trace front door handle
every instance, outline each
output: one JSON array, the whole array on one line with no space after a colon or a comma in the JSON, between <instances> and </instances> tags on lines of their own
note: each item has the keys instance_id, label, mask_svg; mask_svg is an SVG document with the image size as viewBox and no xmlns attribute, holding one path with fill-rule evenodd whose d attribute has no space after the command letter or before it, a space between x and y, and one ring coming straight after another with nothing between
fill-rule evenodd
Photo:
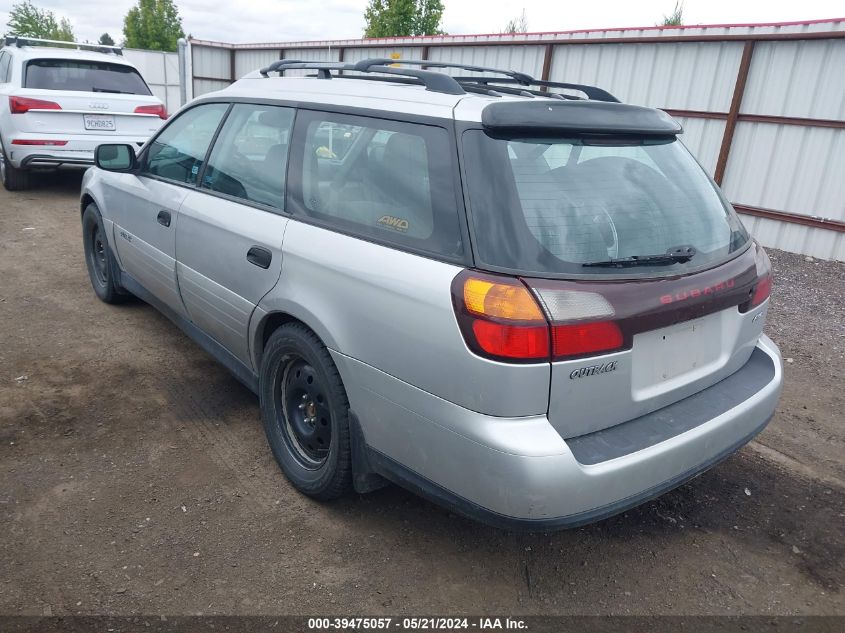
<instances>
[{"instance_id":1,"label":"front door handle","mask_svg":"<svg viewBox=\"0 0 845 633\"><path fill-rule=\"evenodd\" d=\"M169 227L171 223L171 212L164 210L160 210L157 216L158 223L166 227Z\"/></svg>"},{"instance_id":2,"label":"front door handle","mask_svg":"<svg viewBox=\"0 0 845 633\"><path fill-rule=\"evenodd\" d=\"M272 260L272 253L267 249L257 246L252 246L247 253L247 261L254 265L264 269L268 269Z\"/></svg>"}]
</instances>

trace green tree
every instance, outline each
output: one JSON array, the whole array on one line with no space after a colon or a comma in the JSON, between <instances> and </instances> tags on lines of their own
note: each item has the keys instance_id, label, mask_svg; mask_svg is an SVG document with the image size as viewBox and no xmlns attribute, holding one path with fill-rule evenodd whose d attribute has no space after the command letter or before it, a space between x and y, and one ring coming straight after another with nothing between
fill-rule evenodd
<instances>
[{"instance_id":1,"label":"green tree","mask_svg":"<svg viewBox=\"0 0 845 633\"><path fill-rule=\"evenodd\" d=\"M151 50L176 51L178 38L184 37L181 20L177 8L172 0L139 0L137 5L128 11L124 19L124 26L125 46L129 48L137 48Z\"/></svg>"},{"instance_id":2,"label":"green tree","mask_svg":"<svg viewBox=\"0 0 845 633\"><path fill-rule=\"evenodd\" d=\"M676 3L673 12L668 15L664 15L662 21L656 26L679 26L683 25L683 0L676 1Z\"/></svg>"},{"instance_id":3,"label":"green tree","mask_svg":"<svg viewBox=\"0 0 845 633\"><path fill-rule=\"evenodd\" d=\"M365 11L365 18L366 24L364 36L368 38L441 34L440 25L444 8L442 0L371 0Z\"/></svg>"},{"instance_id":4,"label":"green tree","mask_svg":"<svg viewBox=\"0 0 845 633\"><path fill-rule=\"evenodd\" d=\"M99 37L98 43L102 45L112 46L116 45L113 39L108 33L104 33Z\"/></svg>"},{"instance_id":5,"label":"green tree","mask_svg":"<svg viewBox=\"0 0 845 633\"><path fill-rule=\"evenodd\" d=\"M24 1L12 6L7 23L7 30L11 34L28 37L66 41L74 41L74 35L72 25L67 18L57 19L55 14L51 10L39 9L28 0Z\"/></svg>"},{"instance_id":6,"label":"green tree","mask_svg":"<svg viewBox=\"0 0 845 633\"><path fill-rule=\"evenodd\" d=\"M525 9L523 9L521 15L515 19L511 19L507 24L504 31L505 34L522 34L528 32L527 19Z\"/></svg>"}]
</instances>

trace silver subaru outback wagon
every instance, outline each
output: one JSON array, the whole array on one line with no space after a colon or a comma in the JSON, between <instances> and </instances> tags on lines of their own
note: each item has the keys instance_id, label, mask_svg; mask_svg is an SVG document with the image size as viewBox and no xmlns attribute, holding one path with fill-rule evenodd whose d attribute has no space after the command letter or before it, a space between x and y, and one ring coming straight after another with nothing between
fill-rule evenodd
<instances>
[{"instance_id":1,"label":"silver subaru outback wagon","mask_svg":"<svg viewBox=\"0 0 845 633\"><path fill-rule=\"evenodd\" d=\"M544 530L581 524L615 514L674 488L737 450L763 429L774 413L783 378L779 349L763 333L771 284L770 260L745 230L731 206L677 138L682 128L662 111L623 104L597 87L539 81L520 73L447 64L369 60L355 64L281 61L183 107L137 155L130 145L101 145L82 185L81 209L85 255L93 289L108 304L133 295L157 307L258 395L266 437L283 472L298 491L325 500L352 490L364 492L392 481L489 524Z\"/></svg>"}]
</instances>

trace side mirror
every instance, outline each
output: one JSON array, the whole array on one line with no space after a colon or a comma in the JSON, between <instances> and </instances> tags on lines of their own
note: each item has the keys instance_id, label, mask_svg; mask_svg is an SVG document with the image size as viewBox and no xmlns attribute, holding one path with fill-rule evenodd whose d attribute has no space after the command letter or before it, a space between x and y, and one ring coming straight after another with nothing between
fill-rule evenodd
<instances>
[{"instance_id":1,"label":"side mirror","mask_svg":"<svg viewBox=\"0 0 845 633\"><path fill-rule=\"evenodd\" d=\"M129 172L135 169L137 165L137 160L134 148L130 145L126 144L100 144L95 151L95 163L98 168L108 171L117 172Z\"/></svg>"}]
</instances>

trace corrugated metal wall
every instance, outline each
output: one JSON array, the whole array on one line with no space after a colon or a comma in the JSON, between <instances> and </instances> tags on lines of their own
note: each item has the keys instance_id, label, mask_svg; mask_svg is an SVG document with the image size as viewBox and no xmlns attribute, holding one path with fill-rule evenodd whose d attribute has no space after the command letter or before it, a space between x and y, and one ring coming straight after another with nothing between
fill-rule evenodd
<instances>
[{"instance_id":1,"label":"corrugated metal wall","mask_svg":"<svg viewBox=\"0 0 845 633\"><path fill-rule=\"evenodd\" d=\"M173 112L180 107L180 93L179 89L180 83L178 63L178 57L176 53L131 49L123 49L123 55L136 66L154 94L164 102L169 112Z\"/></svg>"},{"instance_id":2,"label":"corrugated metal wall","mask_svg":"<svg viewBox=\"0 0 845 633\"><path fill-rule=\"evenodd\" d=\"M195 40L191 42L194 96L223 87L236 79L279 58L353 62L372 57L424 59L516 70L555 81L600 85L625 102L666 109L684 125L683 140L706 170L719 179L728 198L737 206L746 225L763 244L823 258L845 260L845 20L831 20L789 24L630 29L511 35L486 35L233 45Z\"/></svg>"}]
</instances>

